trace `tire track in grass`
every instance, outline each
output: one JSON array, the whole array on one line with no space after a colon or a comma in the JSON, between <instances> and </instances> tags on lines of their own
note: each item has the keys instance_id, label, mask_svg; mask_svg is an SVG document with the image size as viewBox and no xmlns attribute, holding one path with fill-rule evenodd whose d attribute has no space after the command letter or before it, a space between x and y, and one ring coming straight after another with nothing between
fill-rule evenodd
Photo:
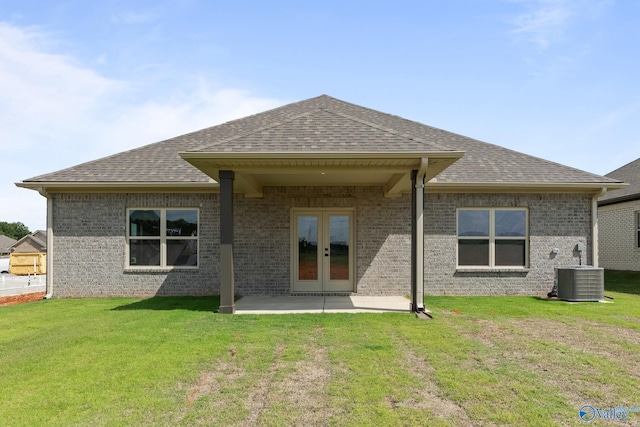
<instances>
[{"instance_id":1,"label":"tire track in grass","mask_svg":"<svg viewBox=\"0 0 640 427\"><path fill-rule=\"evenodd\" d=\"M304 346L308 358L294 362L286 361L281 361L275 365L275 376L271 382L268 405L263 412L264 419L271 419L270 425L327 425L332 417L336 413L329 403L329 399L326 393L326 386L331 377L330 363L326 349L312 343Z\"/></svg>"},{"instance_id":2,"label":"tire track in grass","mask_svg":"<svg viewBox=\"0 0 640 427\"><path fill-rule=\"evenodd\" d=\"M281 343L275 350L274 360L265 373L258 381L253 384L251 392L245 402L245 406L247 407L249 412L248 416L241 425L258 425L258 421L263 413L271 403L271 396L270 391L272 382L280 363L285 346Z\"/></svg>"},{"instance_id":3,"label":"tire track in grass","mask_svg":"<svg viewBox=\"0 0 640 427\"><path fill-rule=\"evenodd\" d=\"M473 424L464 408L457 403L444 397L436 382L432 379L435 369L429 365L427 361L413 349L405 337L396 331L390 331L391 338L403 356L401 361L402 367L416 379L416 388L415 393L417 397L405 400L401 402L391 402L393 407L404 407L421 410L428 409L435 417L448 421L454 426L468 426Z\"/></svg>"},{"instance_id":4,"label":"tire track in grass","mask_svg":"<svg viewBox=\"0 0 640 427\"><path fill-rule=\"evenodd\" d=\"M326 393L326 386L331 378L331 368L327 349L319 345L316 341L316 337L310 336L310 340L299 347L293 345L287 349L283 344L276 348L274 359L268 370L264 374L253 386L253 390L247 398L245 405L250 413L240 425L252 426L259 425L327 425L336 412L329 403L329 399ZM288 350L295 353L293 360L289 360L284 353Z\"/></svg>"}]
</instances>

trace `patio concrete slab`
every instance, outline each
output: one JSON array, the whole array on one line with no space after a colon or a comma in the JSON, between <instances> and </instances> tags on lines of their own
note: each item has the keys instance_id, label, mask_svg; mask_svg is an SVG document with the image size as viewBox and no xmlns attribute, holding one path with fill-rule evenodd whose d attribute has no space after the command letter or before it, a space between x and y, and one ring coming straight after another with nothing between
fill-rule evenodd
<instances>
[{"instance_id":1,"label":"patio concrete slab","mask_svg":"<svg viewBox=\"0 0 640 427\"><path fill-rule=\"evenodd\" d=\"M410 306L409 300L402 296L282 296L245 296L235 302L235 314L280 314L303 313L352 313L375 312L409 312Z\"/></svg>"}]
</instances>

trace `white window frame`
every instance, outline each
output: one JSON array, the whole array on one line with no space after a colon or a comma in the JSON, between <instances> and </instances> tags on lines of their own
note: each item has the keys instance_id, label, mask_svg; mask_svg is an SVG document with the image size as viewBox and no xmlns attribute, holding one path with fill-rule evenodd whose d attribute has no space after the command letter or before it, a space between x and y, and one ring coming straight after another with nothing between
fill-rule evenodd
<instances>
[{"instance_id":1,"label":"white window frame","mask_svg":"<svg viewBox=\"0 0 640 427\"><path fill-rule=\"evenodd\" d=\"M635 224L636 244L636 249L640 249L640 211L635 211Z\"/></svg>"},{"instance_id":2,"label":"white window frame","mask_svg":"<svg viewBox=\"0 0 640 427\"><path fill-rule=\"evenodd\" d=\"M530 242L529 227L529 210L525 207L461 207L456 209L456 268L460 270L471 269L487 269L496 270L529 269L529 246ZM520 211L525 211L525 236L495 236L495 211L505 211L507 210ZM460 211L471 211L469 210L489 211L489 236L459 236L459 215ZM459 240L489 240L489 265L460 265L459 260ZM524 265L495 265L495 240L510 240L525 241L525 254Z\"/></svg>"},{"instance_id":3,"label":"white window frame","mask_svg":"<svg viewBox=\"0 0 640 427\"><path fill-rule=\"evenodd\" d=\"M126 209L126 244L125 265L126 269L135 270L146 270L150 269L159 270L186 269L198 269L200 264L199 256L200 254L199 240L200 228L200 209L193 207L131 207ZM131 227L130 220L131 211L137 211L135 210L160 211L160 236L130 236ZM130 244L131 240L160 240L160 265L130 265ZM195 211L197 216L197 223L198 231L195 236L187 236L183 235L173 236L167 236L167 221L166 219L167 211ZM167 265L167 240L192 240L196 242L196 266L178 265Z\"/></svg>"}]
</instances>

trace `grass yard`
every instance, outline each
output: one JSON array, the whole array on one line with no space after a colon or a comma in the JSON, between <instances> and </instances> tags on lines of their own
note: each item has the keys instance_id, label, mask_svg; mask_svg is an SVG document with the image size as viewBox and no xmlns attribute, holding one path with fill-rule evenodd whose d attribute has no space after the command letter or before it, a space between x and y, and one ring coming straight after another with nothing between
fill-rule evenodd
<instances>
[{"instance_id":1,"label":"grass yard","mask_svg":"<svg viewBox=\"0 0 640 427\"><path fill-rule=\"evenodd\" d=\"M213 314L218 302L215 298L88 299L50 300L0 308L0 424L10 426L52 426L243 425L250 426L319 425L353 426L584 425L578 410L586 404L595 408L640 407L640 273L606 272L606 295L615 298L611 304L591 303L572 304L529 297L427 297L426 304L433 312L435 320L420 320L407 313L232 316ZM625 425L640 425L640 413L630 413ZM595 420L591 425L616 425L620 420Z\"/></svg>"}]
</instances>

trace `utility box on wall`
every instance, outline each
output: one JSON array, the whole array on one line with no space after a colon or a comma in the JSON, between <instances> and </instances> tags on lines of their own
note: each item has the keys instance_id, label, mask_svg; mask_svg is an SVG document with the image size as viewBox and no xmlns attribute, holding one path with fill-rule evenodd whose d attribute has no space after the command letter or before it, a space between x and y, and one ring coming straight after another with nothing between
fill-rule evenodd
<instances>
[{"instance_id":1,"label":"utility box on wall","mask_svg":"<svg viewBox=\"0 0 640 427\"><path fill-rule=\"evenodd\" d=\"M590 266L570 266L556 269L558 299L578 302L599 301L604 300L604 269Z\"/></svg>"}]
</instances>

